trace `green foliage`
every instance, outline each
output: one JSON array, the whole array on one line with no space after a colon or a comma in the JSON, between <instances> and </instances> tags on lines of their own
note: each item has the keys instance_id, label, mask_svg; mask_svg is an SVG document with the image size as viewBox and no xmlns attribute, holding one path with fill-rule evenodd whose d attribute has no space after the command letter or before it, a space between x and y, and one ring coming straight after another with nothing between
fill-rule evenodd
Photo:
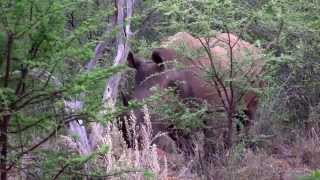
<instances>
[{"instance_id":1,"label":"green foliage","mask_svg":"<svg viewBox=\"0 0 320 180\"><path fill-rule=\"evenodd\" d=\"M75 171L82 172L85 163L106 152L108 148L88 156L80 156L71 150L58 148L53 150L48 147L42 147L26 151L51 134L53 138L64 133L65 122L71 120L73 116L81 115L85 123L96 121L106 123L118 116L124 111L142 107L143 103L131 102L128 108L120 107L105 116L100 115L102 95L107 77L127 69L123 66L98 68L87 73L84 66L94 55L94 49L97 43L114 37L119 27L108 28L113 25L114 4L107 0L88 1L78 0L0 0L0 108L1 128L5 116L10 115L10 120L7 128L9 139L7 166L12 163L21 164L21 154L27 154L38 158L36 163L32 164L28 171L40 179L51 178L67 164L69 172ZM133 50L146 57L150 57L151 49L159 46L161 39L180 31L187 31L202 37L212 36L218 32L232 32L265 49L267 63L265 78L268 82L268 90L265 94L265 99L272 115L267 117L286 127L303 129L312 109L319 106L320 98L319 90L320 70L320 19L319 15L320 5L318 1L310 0L305 1L297 0L209 0L195 1L173 0L147 0L139 2L135 15L131 20L133 32L137 32L135 39L130 42ZM163 92L155 91L154 95L146 103L165 119L169 119L179 128L190 131L202 125L200 119L206 116L207 106L194 100L181 101L177 96L176 89L169 89ZM85 103L82 111L69 113L65 111L64 100L79 99ZM199 57L203 52L192 52L182 47L178 51L192 58ZM246 86L241 86L242 81L237 79L235 83L244 89L251 89ZM317 170L309 178L316 178L320 175ZM110 58L114 49L114 44L110 43ZM231 77L225 81L225 84L236 80ZM8 47L9 39L13 39L12 48ZM209 72L207 79L212 78L214 72ZM65 175L61 178L77 177ZM6 58L10 54L12 58ZM151 175L147 171L145 175Z\"/></svg>"},{"instance_id":2,"label":"green foliage","mask_svg":"<svg viewBox=\"0 0 320 180\"><path fill-rule=\"evenodd\" d=\"M143 174L146 179L150 180L155 179L155 176L153 172L148 171L144 171Z\"/></svg>"},{"instance_id":3,"label":"green foliage","mask_svg":"<svg viewBox=\"0 0 320 180\"><path fill-rule=\"evenodd\" d=\"M177 89L173 88L169 88L163 91L158 90L160 89L155 88L152 97L148 98L147 103L150 107L149 109L155 111L151 113L155 113L160 114L162 120L168 120L172 122L176 127L190 132L195 129L200 127L204 124L199 120L206 115L207 108L206 104L197 102L197 99L185 99L181 100L177 91Z\"/></svg>"},{"instance_id":4,"label":"green foliage","mask_svg":"<svg viewBox=\"0 0 320 180\"><path fill-rule=\"evenodd\" d=\"M114 4L107 3L97 4L98 2L91 1L59 0L55 1L47 0L1 0L0 5L0 108L1 129L6 128L8 132L9 142L1 142L1 148L8 146L8 154L6 166L23 163L21 159L24 155L37 156L37 162L32 162L26 171L39 179L46 179L54 177L64 166L68 166L68 170L76 169L82 172L84 164L99 154L80 156L75 152L59 148L52 149L56 143L44 147L42 144L65 133L68 121L72 121L75 117L80 116L84 120L96 120L94 117L101 108L94 108L101 104L101 98L103 90L103 85L110 76L126 68L121 66L106 68L98 68L91 72L85 73L85 65L94 55L94 49L98 41L109 35L105 28L108 22L104 20L109 18L114 12ZM66 112L64 100L79 98L87 104L82 112ZM3 124L4 116L9 116L8 125ZM9 46L10 38L12 39L12 46ZM87 97L82 97L84 93L88 93Z\"/></svg>"},{"instance_id":5,"label":"green foliage","mask_svg":"<svg viewBox=\"0 0 320 180\"><path fill-rule=\"evenodd\" d=\"M125 68L125 66L117 65L119 66L115 66L108 68L97 68L94 70L87 73L83 73L75 77L69 87L66 87L66 89L70 91L70 94L78 94L84 92L85 92L96 89L97 88L96 86L99 81L101 82L102 81L110 77L114 74L117 73Z\"/></svg>"},{"instance_id":6,"label":"green foliage","mask_svg":"<svg viewBox=\"0 0 320 180\"><path fill-rule=\"evenodd\" d=\"M309 114L310 110L319 103L319 83L320 76L318 72L320 63L320 54L318 50L320 41L319 36L320 31L319 26L319 18L316 12L320 10L319 2L313 1L309 1L305 2L297 1L271 1L265 5L268 14L263 14L256 20L256 26L267 26L270 33L269 37L265 36L258 32L254 33L260 38L264 40L269 39L273 40L271 51L275 53L278 57L273 60L270 65L271 75L272 91L275 107L274 119L280 120L284 128L298 128L305 127Z\"/></svg>"},{"instance_id":7,"label":"green foliage","mask_svg":"<svg viewBox=\"0 0 320 180\"><path fill-rule=\"evenodd\" d=\"M211 36L216 31L223 31L230 30L238 32L254 19L255 15L253 10L246 9L246 12L242 9L238 2L229 0L227 1L216 1L212 0L198 1L183 1L178 0L174 1L165 1L159 2L158 8L165 16L163 24L161 24L164 28L161 30L170 32L171 31L186 31L191 32L200 36Z\"/></svg>"},{"instance_id":8,"label":"green foliage","mask_svg":"<svg viewBox=\"0 0 320 180\"><path fill-rule=\"evenodd\" d=\"M316 171L313 171L310 175L300 178L302 180L319 180L320 178L320 171L318 170L314 170Z\"/></svg>"}]
</instances>

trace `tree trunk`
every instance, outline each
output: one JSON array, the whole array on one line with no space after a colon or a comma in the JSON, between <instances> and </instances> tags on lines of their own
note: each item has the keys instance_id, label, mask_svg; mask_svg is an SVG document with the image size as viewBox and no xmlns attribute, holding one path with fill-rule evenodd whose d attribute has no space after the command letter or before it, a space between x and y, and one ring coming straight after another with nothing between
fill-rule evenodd
<instances>
[{"instance_id":1,"label":"tree trunk","mask_svg":"<svg viewBox=\"0 0 320 180\"><path fill-rule=\"evenodd\" d=\"M1 180L6 180L7 178L7 157L8 139L7 135L8 127L11 116L8 107L0 107L2 109L0 110L1 114L3 114L1 119L0 126L0 145L1 149L0 166L0 174ZM6 50L5 52L6 64L4 80L4 88L6 88L9 86L11 66L11 56L14 40L14 34L13 34L9 32L8 31L7 36ZM7 105L3 104L1 105L5 106Z\"/></svg>"},{"instance_id":2,"label":"tree trunk","mask_svg":"<svg viewBox=\"0 0 320 180\"><path fill-rule=\"evenodd\" d=\"M131 36L132 32L130 30L130 18L132 17L133 7L133 0L126 0L127 13L127 17L125 17L124 6L125 8L124 0L118 0L117 3L117 7L118 11L117 15L117 25L121 27L117 38L117 54L114 61L114 66L122 64L124 64L130 48L129 45L129 40ZM105 108L113 108L116 102L116 100L118 93L118 88L121 77L121 74L117 74L110 78L106 86L103 98L103 104ZM124 24L125 20L127 18L126 25Z\"/></svg>"},{"instance_id":3,"label":"tree trunk","mask_svg":"<svg viewBox=\"0 0 320 180\"><path fill-rule=\"evenodd\" d=\"M226 144L228 149L230 149L232 147L232 143L233 127L233 114L232 112L228 112L228 123L227 127L228 125L228 130L226 140Z\"/></svg>"},{"instance_id":4,"label":"tree trunk","mask_svg":"<svg viewBox=\"0 0 320 180\"><path fill-rule=\"evenodd\" d=\"M1 180L6 180L7 178L7 168L6 170L7 164L7 153L8 141L7 132L8 128L8 124L10 120L10 115L4 115L1 121L0 126L0 137L1 153L0 166L1 176Z\"/></svg>"},{"instance_id":5,"label":"tree trunk","mask_svg":"<svg viewBox=\"0 0 320 180\"><path fill-rule=\"evenodd\" d=\"M4 87L8 87L9 82L10 78L11 62L11 58L12 48L14 40L14 35L11 33L7 33L8 38L7 36L6 51L6 57L5 55L6 61L6 67L4 79Z\"/></svg>"},{"instance_id":6,"label":"tree trunk","mask_svg":"<svg viewBox=\"0 0 320 180\"><path fill-rule=\"evenodd\" d=\"M129 45L129 40L132 34L130 30L130 20L133 14L133 10L134 0L116 0L117 16L117 21L116 26L118 26L119 30L117 38L117 52L116 56L114 60L114 66L124 64L130 48ZM118 89L119 83L121 79L121 74L116 74L108 80L104 93L102 102L105 110L101 113L104 114L109 110L113 110L115 105L118 93ZM100 144L103 133L103 128L101 124L97 123L92 123L92 130L91 143L94 149L98 144ZM126 7L126 13L124 12Z\"/></svg>"},{"instance_id":7,"label":"tree trunk","mask_svg":"<svg viewBox=\"0 0 320 180\"><path fill-rule=\"evenodd\" d=\"M75 133L79 135L79 140L77 144L79 148L79 153L83 155L87 155L92 152L92 147L91 149L89 137L87 133L86 127L83 124L82 120L78 120L76 121L71 121L69 124L69 130L70 134L74 134ZM95 68L99 60L103 57L106 48L106 44L105 42L101 42L96 46L95 50L95 54L94 58L92 58L86 66L86 72L89 72ZM80 101L75 99L71 101L65 101L65 104L67 108L71 111L78 111L82 109L84 104L80 99ZM86 93L81 93L80 97L84 97Z\"/></svg>"}]
</instances>

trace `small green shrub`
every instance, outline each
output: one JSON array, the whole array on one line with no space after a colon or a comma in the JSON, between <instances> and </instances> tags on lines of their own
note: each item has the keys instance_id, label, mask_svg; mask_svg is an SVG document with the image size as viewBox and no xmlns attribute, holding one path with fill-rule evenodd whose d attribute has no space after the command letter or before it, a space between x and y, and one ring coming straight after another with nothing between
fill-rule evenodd
<instances>
[{"instance_id":1,"label":"small green shrub","mask_svg":"<svg viewBox=\"0 0 320 180\"><path fill-rule=\"evenodd\" d=\"M320 180L320 170L316 170L312 172L311 173L311 174L307 176L301 178L301 180Z\"/></svg>"}]
</instances>

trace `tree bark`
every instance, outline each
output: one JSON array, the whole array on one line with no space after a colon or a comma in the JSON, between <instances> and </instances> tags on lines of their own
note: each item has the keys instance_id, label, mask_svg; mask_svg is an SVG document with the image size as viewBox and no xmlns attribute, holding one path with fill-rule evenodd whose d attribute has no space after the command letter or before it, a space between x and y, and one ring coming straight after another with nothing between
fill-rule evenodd
<instances>
[{"instance_id":1,"label":"tree bark","mask_svg":"<svg viewBox=\"0 0 320 180\"><path fill-rule=\"evenodd\" d=\"M129 51L129 40L131 36L132 32L130 30L130 20L132 16L133 10L133 0L126 0L127 17L125 17L125 13L124 9L125 7L124 0L118 0L117 3L117 7L118 11L117 15L117 24L120 28L120 29L117 40L118 45L117 46L117 54L114 61L114 66L122 64L124 64ZM113 108L116 102L116 100L118 93L118 86L121 78L121 74L117 74L110 78L106 86L103 98L103 104L105 108ZM126 19L127 19L127 21L126 25L124 24L125 20Z\"/></svg>"},{"instance_id":2,"label":"tree bark","mask_svg":"<svg viewBox=\"0 0 320 180\"><path fill-rule=\"evenodd\" d=\"M7 161L8 143L8 139L7 135L8 127L11 116L8 107L0 107L2 109L1 112L2 116L0 124L0 144L1 150L0 155L1 153L0 162L0 176L1 180L6 180L7 178L7 168L6 170L7 165ZM4 79L4 88L7 88L9 84L10 79L10 75L11 67L10 69L11 63L11 56L14 40L14 34L8 32L7 35L6 52L5 50L6 56L5 54L6 61L6 65ZM6 106L5 104L2 105Z\"/></svg>"},{"instance_id":3,"label":"tree bark","mask_svg":"<svg viewBox=\"0 0 320 180\"><path fill-rule=\"evenodd\" d=\"M6 180L7 178L7 168L6 170L7 164L7 155L8 139L7 134L8 128L8 124L10 120L10 115L4 115L1 121L0 128L0 135L1 153L0 166L1 176L1 180Z\"/></svg>"},{"instance_id":4,"label":"tree bark","mask_svg":"<svg viewBox=\"0 0 320 180\"><path fill-rule=\"evenodd\" d=\"M6 54L5 59L6 57L6 67L4 79L4 87L8 87L9 82L10 78L11 62L11 58L12 48L14 40L14 36L11 32L7 33L7 39L6 50Z\"/></svg>"},{"instance_id":5,"label":"tree bark","mask_svg":"<svg viewBox=\"0 0 320 180\"><path fill-rule=\"evenodd\" d=\"M133 14L133 10L134 0L117 0L116 3L117 13L117 19L116 24L119 28L117 39L117 52L116 56L114 60L114 66L124 64L130 48L129 45L129 40L132 34L130 27L130 20ZM103 97L102 103L104 110L103 115L109 110L113 110L115 105L118 93L118 89L119 83L121 79L121 74L118 73L109 79L106 85ZM104 130L101 124L97 123L93 123L92 127L91 142L94 149L101 141L101 138L103 134ZM125 10L126 7L126 12Z\"/></svg>"},{"instance_id":6,"label":"tree bark","mask_svg":"<svg viewBox=\"0 0 320 180\"><path fill-rule=\"evenodd\" d=\"M232 107L230 110L230 112L227 112L228 124L227 122L228 126L227 124L228 128L227 126L228 130L226 140L226 145L229 150L231 148L233 144L232 140L233 134L233 113L234 115L233 111L234 111Z\"/></svg>"}]
</instances>

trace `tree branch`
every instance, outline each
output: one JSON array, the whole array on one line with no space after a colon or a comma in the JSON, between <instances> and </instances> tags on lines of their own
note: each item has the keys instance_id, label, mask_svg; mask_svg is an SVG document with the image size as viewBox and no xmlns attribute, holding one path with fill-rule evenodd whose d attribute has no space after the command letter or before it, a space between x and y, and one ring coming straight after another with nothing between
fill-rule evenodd
<instances>
[{"instance_id":1,"label":"tree branch","mask_svg":"<svg viewBox=\"0 0 320 180\"><path fill-rule=\"evenodd\" d=\"M7 35L7 39L5 55L6 65L4 79L4 87L7 87L9 83L10 79L11 63L12 50L14 41L14 34L10 32L8 32Z\"/></svg>"},{"instance_id":2,"label":"tree branch","mask_svg":"<svg viewBox=\"0 0 320 180\"><path fill-rule=\"evenodd\" d=\"M36 144L32 146L26 150L22 152L21 152L15 156L16 160L16 161L22 157L24 155L29 153L40 146L41 145L48 141L51 138L63 127L63 125L70 123L70 122L78 120L78 118L72 118L70 119L69 119L65 121L61 121L58 125L48 136L44 138L39 142ZM8 171L12 169L16 164L16 162L12 162L12 163L7 169L6 167L6 171Z\"/></svg>"}]
</instances>

